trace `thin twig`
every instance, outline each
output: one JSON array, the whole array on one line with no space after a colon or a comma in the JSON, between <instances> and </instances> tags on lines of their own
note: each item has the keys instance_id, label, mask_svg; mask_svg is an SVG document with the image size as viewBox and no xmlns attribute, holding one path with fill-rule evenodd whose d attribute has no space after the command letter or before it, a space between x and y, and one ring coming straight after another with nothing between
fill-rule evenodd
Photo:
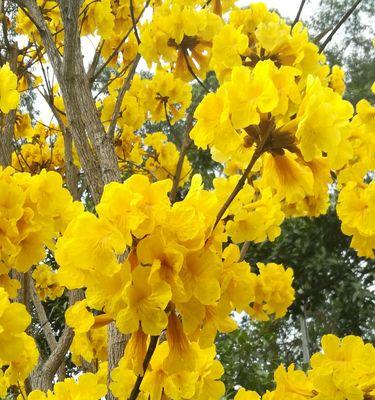
<instances>
[{"instance_id":1,"label":"thin twig","mask_svg":"<svg viewBox=\"0 0 375 400\"><path fill-rule=\"evenodd\" d=\"M178 161L173 179L173 183L172 188L170 194L170 199L171 203L175 202L178 188L181 180L181 175L183 167L184 160L189 147L191 143L191 140L189 135L191 130L193 126L193 111L188 115L187 125Z\"/></svg>"},{"instance_id":2,"label":"thin twig","mask_svg":"<svg viewBox=\"0 0 375 400\"><path fill-rule=\"evenodd\" d=\"M180 50L182 51L186 64L187 68L190 73L198 83L208 94L210 91L196 74L190 64L187 52L183 49Z\"/></svg>"},{"instance_id":3,"label":"thin twig","mask_svg":"<svg viewBox=\"0 0 375 400\"><path fill-rule=\"evenodd\" d=\"M93 77L95 70L97 67L104 44L105 40L101 40L98 45L95 52L94 56L87 72L88 81L91 83L93 82Z\"/></svg>"},{"instance_id":4,"label":"thin twig","mask_svg":"<svg viewBox=\"0 0 375 400\"><path fill-rule=\"evenodd\" d=\"M247 254L247 252L250 246L251 242L249 241L245 241L242 246L240 254L239 262L243 261L245 258Z\"/></svg>"},{"instance_id":5,"label":"thin twig","mask_svg":"<svg viewBox=\"0 0 375 400\"><path fill-rule=\"evenodd\" d=\"M133 26L134 34L136 38L138 44L139 46L141 42L137 28L137 23L135 19L134 11L134 7L133 0L130 0L130 13Z\"/></svg>"},{"instance_id":6,"label":"thin twig","mask_svg":"<svg viewBox=\"0 0 375 400\"><path fill-rule=\"evenodd\" d=\"M219 211L212 229L212 233L213 232L221 219L237 195L241 190L243 188L246 181L255 163L258 159L264 152L264 147L274 127L273 123L269 123L269 124L261 139L256 148L248 165L237 184L222 207Z\"/></svg>"},{"instance_id":7,"label":"thin twig","mask_svg":"<svg viewBox=\"0 0 375 400\"><path fill-rule=\"evenodd\" d=\"M223 205L219 211L212 229L212 231L214 231L219 222L237 195L241 190L243 188L247 178L251 171L255 163L259 157L260 156L260 152L256 150L253 154L253 155L247 167L232 192Z\"/></svg>"},{"instance_id":8,"label":"thin twig","mask_svg":"<svg viewBox=\"0 0 375 400\"><path fill-rule=\"evenodd\" d=\"M111 141L113 139L116 126L117 120L119 116L122 103L125 94L129 89L134 75L137 67L140 60L140 55L138 52L135 58L131 69L128 74L127 78L126 78L118 96L116 102L108 131L108 135Z\"/></svg>"},{"instance_id":9,"label":"thin twig","mask_svg":"<svg viewBox=\"0 0 375 400\"><path fill-rule=\"evenodd\" d=\"M294 21L292 25L292 28L297 24L300 19L304 6L306 2L306 0L301 0L301 2L296 16Z\"/></svg>"},{"instance_id":10,"label":"thin twig","mask_svg":"<svg viewBox=\"0 0 375 400\"><path fill-rule=\"evenodd\" d=\"M319 53L323 52L326 47L332 39L335 34L346 21L353 13L362 1L363 0L357 0L352 6L344 15L337 24L331 32L330 34L324 42L320 45L319 49Z\"/></svg>"},{"instance_id":11,"label":"thin twig","mask_svg":"<svg viewBox=\"0 0 375 400\"><path fill-rule=\"evenodd\" d=\"M129 400L135 400L138 396L140 392L140 387L149 364L153 354L154 354L157 344L159 337L160 336L151 336L150 342L149 345L143 364L143 375L138 376L132 391L130 395Z\"/></svg>"}]
</instances>

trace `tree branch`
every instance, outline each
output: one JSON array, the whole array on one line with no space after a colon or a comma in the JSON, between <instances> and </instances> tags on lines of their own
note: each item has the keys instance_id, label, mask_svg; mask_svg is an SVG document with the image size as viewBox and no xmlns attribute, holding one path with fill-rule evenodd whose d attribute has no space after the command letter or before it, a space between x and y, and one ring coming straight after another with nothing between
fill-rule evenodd
<instances>
[{"instance_id":1,"label":"tree branch","mask_svg":"<svg viewBox=\"0 0 375 400\"><path fill-rule=\"evenodd\" d=\"M175 203L177 192L181 178L181 176L184 160L191 143L191 139L189 135L191 130L193 126L193 116L194 112L192 111L188 116L187 121L187 125L180 153L173 180L173 185L170 194L170 199L171 203Z\"/></svg>"},{"instance_id":2,"label":"tree branch","mask_svg":"<svg viewBox=\"0 0 375 400\"><path fill-rule=\"evenodd\" d=\"M45 337L48 345L51 351L52 352L57 346L57 342L49 321L44 308L35 289L35 286L31 275L29 275L29 281L28 283L32 301L34 305L37 316Z\"/></svg>"},{"instance_id":3,"label":"tree branch","mask_svg":"<svg viewBox=\"0 0 375 400\"><path fill-rule=\"evenodd\" d=\"M352 6L344 15L333 29L330 34L324 42L320 45L319 52L323 52L326 47L332 39L333 37L340 28L353 13L362 1L363 0L357 0Z\"/></svg>"},{"instance_id":4,"label":"tree branch","mask_svg":"<svg viewBox=\"0 0 375 400\"><path fill-rule=\"evenodd\" d=\"M129 89L141 57L138 52L134 60L131 68L126 78L122 87L121 88L116 101L114 109L109 128L107 134L110 140L113 140L118 117L120 113L122 102L125 94Z\"/></svg>"},{"instance_id":5,"label":"tree branch","mask_svg":"<svg viewBox=\"0 0 375 400\"><path fill-rule=\"evenodd\" d=\"M150 342L147 351L143 364L143 375L138 376L132 391L130 395L129 400L136 400L140 392L140 387L144 377L144 375L146 372L151 359L154 353L158 342L159 336L151 336Z\"/></svg>"},{"instance_id":6,"label":"tree branch","mask_svg":"<svg viewBox=\"0 0 375 400\"><path fill-rule=\"evenodd\" d=\"M292 25L292 28L297 24L301 16L304 6L306 2L306 0L301 0L301 2L296 16Z\"/></svg>"}]
</instances>

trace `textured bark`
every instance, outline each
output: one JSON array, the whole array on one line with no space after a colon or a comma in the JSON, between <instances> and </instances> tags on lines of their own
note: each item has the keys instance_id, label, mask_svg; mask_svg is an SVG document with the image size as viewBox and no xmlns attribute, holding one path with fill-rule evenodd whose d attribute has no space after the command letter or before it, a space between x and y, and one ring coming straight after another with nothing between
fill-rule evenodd
<instances>
[{"instance_id":1,"label":"textured bark","mask_svg":"<svg viewBox=\"0 0 375 400\"><path fill-rule=\"evenodd\" d=\"M114 181L121 181L121 176L113 143L106 134L95 104L91 91L91 86L84 67L80 41L80 34L78 22L81 1L73 0L63 2L62 11L63 20L65 31L63 69L65 92L65 102L67 109L68 121L72 117L82 120L85 129L95 151L99 159L99 163L101 170L101 174L104 184Z\"/></svg>"},{"instance_id":2,"label":"textured bark","mask_svg":"<svg viewBox=\"0 0 375 400\"><path fill-rule=\"evenodd\" d=\"M130 336L121 334L116 327L114 322L109 324L108 329L108 374L107 383L109 388L110 380L110 373L118 364L120 360L124 353L125 346ZM105 398L108 400L115 400L116 398L109 390Z\"/></svg>"},{"instance_id":3,"label":"textured bark","mask_svg":"<svg viewBox=\"0 0 375 400\"><path fill-rule=\"evenodd\" d=\"M58 370L64 363L66 354L72 342L74 335L74 331L69 326L65 326L64 332L62 334L55 347L48 358L45 362L40 361L30 376L30 382L32 390L36 390L37 389L45 391L52 388L53 384L53 380ZM84 299L84 294L82 290L74 290L69 292L69 306L73 305L77 301Z\"/></svg>"}]
</instances>

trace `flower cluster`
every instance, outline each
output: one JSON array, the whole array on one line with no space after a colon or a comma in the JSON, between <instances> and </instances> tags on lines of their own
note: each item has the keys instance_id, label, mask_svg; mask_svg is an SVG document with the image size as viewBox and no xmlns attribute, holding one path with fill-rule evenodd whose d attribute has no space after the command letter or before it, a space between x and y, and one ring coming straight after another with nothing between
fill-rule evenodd
<instances>
[{"instance_id":1,"label":"flower cluster","mask_svg":"<svg viewBox=\"0 0 375 400\"><path fill-rule=\"evenodd\" d=\"M322 352L314 354L311 358L311 367L306 374L292 365L287 368L280 366L275 372L274 378L276 385L276 389L263 395L262 400L282 400L287 399L306 400L310 399L319 400L346 399L373 399L375 395L374 387L375 369L375 347L369 343L365 345L359 337L353 336L347 336L341 340L333 335L327 335L322 338ZM235 396L235 400L259 400L262 398L255 392L250 392L240 389Z\"/></svg>"},{"instance_id":2,"label":"flower cluster","mask_svg":"<svg viewBox=\"0 0 375 400\"><path fill-rule=\"evenodd\" d=\"M17 77L11 70L9 64L4 64L0 69L0 112L7 114L11 110L17 108L19 101L20 94L17 90Z\"/></svg>"},{"instance_id":3,"label":"flower cluster","mask_svg":"<svg viewBox=\"0 0 375 400\"><path fill-rule=\"evenodd\" d=\"M12 155L12 165L18 172L28 172L32 174L37 174L44 169L48 171L56 171L63 175L66 167L66 154L63 135L59 128L52 124L46 126L38 121L33 128L29 116L25 114L21 114L16 117L15 132L16 148ZM74 147L72 153L76 167L80 164Z\"/></svg>"},{"instance_id":4,"label":"flower cluster","mask_svg":"<svg viewBox=\"0 0 375 400\"><path fill-rule=\"evenodd\" d=\"M59 285L57 280L57 276L53 269L49 265L45 264L40 264L33 270L32 276L35 281L35 288L38 295L40 299L44 301L47 299L53 300L59 297L63 294L64 288Z\"/></svg>"},{"instance_id":5,"label":"flower cluster","mask_svg":"<svg viewBox=\"0 0 375 400\"><path fill-rule=\"evenodd\" d=\"M25 331L32 319L27 312L25 305L18 303L10 303L7 292L0 286L0 370L2 371L0 375L0 397L6 396L6 390L9 386L17 384L17 382L25 380L28 376L37 362L38 354L35 343L32 337L28 336Z\"/></svg>"},{"instance_id":6,"label":"flower cluster","mask_svg":"<svg viewBox=\"0 0 375 400\"><path fill-rule=\"evenodd\" d=\"M32 176L26 173L13 173L11 167L0 171L0 273L5 274L13 267L21 272L26 272L35 264L44 259L45 255L45 246L53 250L55 244L53 240L63 233L70 220L82 209L82 204L78 202L73 202L68 191L62 187L62 178L58 173L42 171L40 174Z\"/></svg>"},{"instance_id":7,"label":"flower cluster","mask_svg":"<svg viewBox=\"0 0 375 400\"><path fill-rule=\"evenodd\" d=\"M106 395L107 391L105 370L101 369L96 374L90 373L85 373L79 376L76 381L72 378L68 378L61 382L56 383L52 391L48 389L48 393L38 390L33 391L27 396L27 400L75 400L79 399L92 400L100 400ZM20 394L17 400L26 398Z\"/></svg>"},{"instance_id":8,"label":"flower cluster","mask_svg":"<svg viewBox=\"0 0 375 400\"><path fill-rule=\"evenodd\" d=\"M169 179L151 184L144 175L133 175L123 183L112 183L106 186L101 201L96 208L98 216L84 211L73 220L57 243L55 255L59 264L58 277L60 283L70 289L86 287L86 299L67 310L67 322L75 329L76 336L72 351L90 361L93 356L102 359L90 350L94 332L104 324L114 320L120 331L132 335L128 345L140 354L133 360L134 352L125 354L118 370L114 372L114 390L122 385L120 377L127 376L134 377L126 381L130 391L132 382L141 371L148 342L165 332L167 343L159 343L141 388L145 394L160 390L153 398L159 399L162 388L182 396L184 390L190 389L192 398L198 398L204 389L205 379L219 380L213 345L217 331L228 332L236 328L236 323L230 316L231 311L247 311L257 319L266 319L273 315L277 318L283 316L293 300L292 271L276 264L258 265L259 274L252 273L249 264L240 260L240 249L234 244L224 249L222 245L227 236L221 226L212 237L212 227L221 204L215 192L202 189L200 176L196 176L184 200L171 204L167 194L171 187ZM184 377L199 382L195 390L176 384ZM207 358L207 348L212 356Z\"/></svg>"}]
</instances>

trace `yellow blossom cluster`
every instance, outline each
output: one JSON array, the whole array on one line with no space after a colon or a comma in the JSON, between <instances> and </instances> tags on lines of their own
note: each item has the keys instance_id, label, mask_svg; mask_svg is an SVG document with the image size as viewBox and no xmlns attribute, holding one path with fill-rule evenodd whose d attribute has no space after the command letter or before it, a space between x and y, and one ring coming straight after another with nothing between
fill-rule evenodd
<instances>
[{"instance_id":1,"label":"yellow blossom cluster","mask_svg":"<svg viewBox=\"0 0 375 400\"><path fill-rule=\"evenodd\" d=\"M85 373L80 375L76 381L72 378L68 378L61 382L57 382L54 386L53 391L50 390L46 393L42 391L38 390L33 391L27 396L27 400L100 400L106 395L107 391L105 370L99 370L96 374L90 373ZM21 400L26 398L20 394L17 400Z\"/></svg>"},{"instance_id":2,"label":"yellow blossom cluster","mask_svg":"<svg viewBox=\"0 0 375 400\"><path fill-rule=\"evenodd\" d=\"M147 118L155 122L166 121L173 123L183 117L185 112L191 101L191 86L172 74L161 69L156 71L155 75L150 79L141 79L139 75L135 76L131 86L125 94L120 107L120 117L118 121L118 125L122 130L126 126L135 130L139 129ZM117 96L123 84L123 80L119 79L114 81L109 87L109 96L104 98L101 116L104 124L109 126L114 110Z\"/></svg>"},{"instance_id":3,"label":"yellow blossom cluster","mask_svg":"<svg viewBox=\"0 0 375 400\"><path fill-rule=\"evenodd\" d=\"M173 69L176 77L189 81L192 79L192 73L200 77L204 77L209 68L209 63L213 36L220 31L223 24L221 18L208 8L196 9L195 2L177 2L168 0L163 2L160 6L154 9L152 21L142 25L140 53L151 67L153 62L163 63L161 62L169 63Z\"/></svg>"},{"instance_id":4,"label":"yellow blossom cluster","mask_svg":"<svg viewBox=\"0 0 375 400\"><path fill-rule=\"evenodd\" d=\"M17 141L16 148L12 155L12 165L17 171L28 172L32 174L38 174L42 169L60 172L63 175L65 171L65 155L64 140L61 130L54 125L46 126L39 121L33 128L29 116L25 114L21 114L16 117L15 132L15 138ZM73 147L73 156L75 164L79 167L78 155Z\"/></svg>"},{"instance_id":5,"label":"yellow blossom cluster","mask_svg":"<svg viewBox=\"0 0 375 400\"><path fill-rule=\"evenodd\" d=\"M6 115L10 110L17 108L19 101L19 94L17 90L17 77L11 70L9 64L4 64L0 69L0 111Z\"/></svg>"},{"instance_id":6,"label":"yellow blossom cluster","mask_svg":"<svg viewBox=\"0 0 375 400\"><path fill-rule=\"evenodd\" d=\"M68 223L82 208L82 204L78 202L73 202L68 191L62 187L62 178L58 173L42 171L37 175L32 176L26 173L13 173L11 167L0 171L0 273L7 273L12 267L21 272L25 272L45 257L45 246L54 249L54 239L63 233Z\"/></svg>"},{"instance_id":7,"label":"yellow blossom cluster","mask_svg":"<svg viewBox=\"0 0 375 400\"><path fill-rule=\"evenodd\" d=\"M96 318L86 309L87 303L86 299L77 302L66 311L66 323L73 328L75 333L70 349L72 353L72 361L77 365L82 365L82 359L89 363L94 359L101 362L106 361L107 357L107 325L110 320L103 318L103 314L96 317Z\"/></svg>"},{"instance_id":8,"label":"yellow blossom cluster","mask_svg":"<svg viewBox=\"0 0 375 400\"><path fill-rule=\"evenodd\" d=\"M145 163L145 168L158 180L160 180L168 178L173 179L179 159L179 152L176 147L176 145L168 140L166 135L161 132L148 134L144 140L144 143L148 157ZM185 157L181 170L180 185L184 184L188 179L191 172L191 167L189 162Z\"/></svg>"},{"instance_id":9,"label":"yellow blossom cluster","mask_svg":"<svg viewBox=\"0 0 375 400\"><path fill-rule=\"evenodd\" d=\"M275 371L274 378L276 386L275 390L269 391L261 397L255 392L251 392L241 389L236 393L235 400L283 400L287 399L304 400L312 399L319 400L345 399L350 400L375 398L374 382L375 376L375 348L371 343L364 344L361 338L354 336L346 336L341 340L333 335L327 335L322 338L322 351L311 356L311 367L306 373L295 369L294 365L287 367L281 366Z\"/></svg>"},{"instance_id":10,"label":"yellow blossom cluster","mask_svg":"<svg viewBox=\"0 0 375 400\"><path fill-rule=\"evenodd\" d=\"M45 264L40 264L33 270L32 276L35 281L35 288L38 295L41 300L46 301L47 299L54 300L62 295L65 289L59 285L57 280L57 276L53 269L49 265Z\"/></svg>"},{"instance_id":11,"label":"yellow blossom cluster","mask_svg":"<svg viewBox=\"0 0 375 400\"><path fill-rule=\"evenodd\" d=\"M153 179L173 178L176 170L179 158L179 152L175 144L168 139L166 135L160 132L144 135L136 131L139 130L146 119L157 122L167 121L173 131L172 125L183 117L191 101L191 86L176 77L172 74L159 69L151 79L141 79L138 75L134 77L132 85L123 98L120 110L120 116L117 124L119 128L115 136L114 143L121 168L125 170L148 174ZM117 81L109 87L110 94L103 101L101 116L104 125L109 126L115 107L116 101L121 85L121 81ZM185 182L191 169L188 161L185 159L183 164L180 182L180 186Z\"/></svg>"},{"instance_id":12,"label":"yellow blossom cluster","mask_svg":"<svg viewBox=\"0 0 375 400\"><path fill-rule=\"evenodd\" d=\"M341 191L338 200L337 211L338 215L342 222L342 231L347 235L352 237L351 246L356 249L359 255L371 258L374 257L375 241L375 181L368 184L349 181Z\"/></svg>"},{"instance_id":13,"label":"yellow blossom cluster","mask_svg":"<svg viewBox=\"0 0 375 400\"><path fill-rule=\"evenodd\" d=\"M328 186L333 183L333 176L337 176L340 190L347 184L351 187L367 185L367 173L374 169L375 155L367 150L372 147L374 135L374 109L368 101L362 100L358 103L354 117L352 104L342 98L345 87L343 70L335 65L331 71L317 46L309 40L306 29L298 22L292 29L274 12L268 11L263 3L255 3L244 9L233 9L229 16L229 20L213 38L210 66L215 72L221 84L217 91L206 95L195 111L197 122L189 135L198 147L209 148L213 159L224 164L224 172L231 178L239 173L246 174L255 190L255 198L258 202L263 196L263 191L270 191L267 198L281 205L282 214L289 217L304 216L319 216L327 211L329 203ZM352 245L362 256L374 257L374 224L359 222L374 213L368 199L366 208L358 190L354 196L352 191L351 206L338 206L339 218L355 219L348 209L356 203L355 209L361 214L361 218L356 220L357 227L353 230L343 220L343 232L353 236ZM235 241L254 240L256 232L250 219L257 218L255 213L249 211L250 196L246 202L242 202L243 209L227 222L227 230ZM344 190L339 199L340 204L344 203L350 189ZM271 214L260 217L262 221L273 220ZM282 222L281 214L277 219L276 227ZM245 170L251 163L252 171ZM341 218L344 209L348 215ZM248 231L252 231L253 237L249 237Z\"/></svg>"},{"instance_id":14,"label":"yellow blossom cluster","mask_svg":"<svg viewBox=\"0 0 375 400\"><path fill-rule=\"evenodd\" d=\"M140 390L153 399L160 400L163 389L181 397L186 390L192 399L200 399L206 385L217 386L215 398L223 394L223 384L205 382L220 379L222 369L214 358L213 344L217 332L229 332L237 327L230 315L232 311L247 311L257 319L266 319L273 315L278 318L284 315L294 299L292 284L293 271L276 264L258 265L259 274L252 273L248 263L240 260L240 249L234 244L224 249L222 245L227 236L221 226L212 237L212 226L221 203L215 192L203 190L200 176L194 176L189 192L184 200L171 204L168 195L172 181L166 180L150 183L145 175L133 175L123 183L112 183L106 186L101 200L96 208L97 216L85 211L72 220L62 237L58 239L55 255L60 266L57 274L60 283L70 289L86 287L86 298L68 309L66 314L67 322L77 333L72 348L74 357L82 356L87 362L94 358L103 361L102 355L93 352L93 333L113 319L121 332L132 335L126 352L118 370L113 372L114 390L124 390L123 377L127 377L127 390L119 396L125 399L137 375L146 373ZM167 343L159 343L149 369L143 372L142 366L148 343L164 332ZM177 384L185 380L197 382L196 386ZM104 345L97 345L97 352Z\"/></svg>"},{"instance_id":15,"label":"yellow blossom cluster","mask_svg":"<svg viewBox=\"0 0 375 400\"><path fill-rule=\"evenodd\" d=\"M1 372L0 377L0 397L6 396L6 390L8 387L26 379L37 362L38 354L35 343L32 337L28 336L25 331L32 319L27 312L24 304L14 302L10 303L7 292L0 286L0 368Z\"/></svg>"}]
</instances>

